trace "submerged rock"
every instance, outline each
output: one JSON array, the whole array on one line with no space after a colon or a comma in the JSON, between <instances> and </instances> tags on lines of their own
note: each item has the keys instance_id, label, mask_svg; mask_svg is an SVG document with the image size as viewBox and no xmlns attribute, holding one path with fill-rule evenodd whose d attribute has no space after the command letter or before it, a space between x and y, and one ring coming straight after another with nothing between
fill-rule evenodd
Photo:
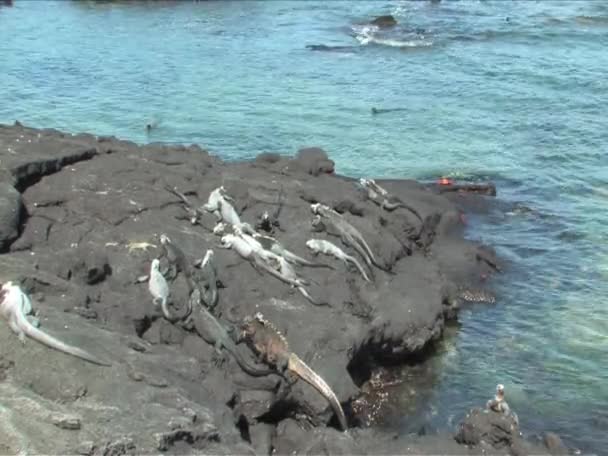
<instances>
[{"instance_id":1,"label":"submerged rock","mask_svg":"<svg viewBox=\"0 0 608 456\"><path fill-rule=\"evenodd\" d=\"M370 24L375 25L381 28L389 28L394 26L397 25L397 20L391 15L384 15L374 18L371 22L370 20Z\"/></svg>"}]
</instances>

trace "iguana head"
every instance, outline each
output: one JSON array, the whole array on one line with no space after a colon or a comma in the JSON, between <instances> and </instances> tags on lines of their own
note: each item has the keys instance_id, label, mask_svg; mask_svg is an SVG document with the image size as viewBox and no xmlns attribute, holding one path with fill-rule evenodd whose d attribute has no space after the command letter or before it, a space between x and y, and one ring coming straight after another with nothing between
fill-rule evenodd
<instances>
[{"instance_id":1,"label":"iguana head","mask_svg":"<svg viewBox=\"0 0 608 456\"><path fill-rule=\"evenodd\" d=\"M306 241L306 246L311 250L316 251L318 247L319 242L317 240L313 239L308 239L310 240Z\"/></svg>"},{"instance_id":2,"label":"iguana head","mask_svg":"<svg viewBox=\"0 0 608 456\"><path fill-rule=\"evenodd\" d=\"M151 272L154 271L159 271L160 266L160 262L159 259L156 258L152 260L151 265Z\"/></svg>"},{"instance_id":3,"label":"iguana head","mask_svg":"<svg viewBox=\"0 0 608 456\"><path fill-rule=\"evenodd\" d=\"M226 224L222 222L220 222L216 224L216 225L213 229L213 233L217 235L223 234L225 232Z\"/></svg>"},{"instance_id":4,"label":"iguana head","mask_svg":"<svg viewBox=\"0 0 608 456\"><path fill-rule=\"evenodd\" d=\"M253 315L249 315L245 316L240 327L240 338L243 340L252 340L257 331L263 324L265 320L261 312L257 312L257 313Z\"/></svg>"},{"instance_id":5,"label":"iguana head","mask_svg":"<svg viewBox=\"0 0 608 456\"><path fill-rule=\"evenodd\" d=\"M229 248L232 247L235 236L231 234L227 234L223 236L222 236L220 240L221 244L225 247Z\"/></svg>"},{"instance_id":6,"label":"iguana head","mask_svg":"<svg viewBox=\"0 0 608 456\"><path fill-rule=\"evenodd\" d=\"M208 249L201 263L201 267L204 267L208 262L212 260L214 256L214 252L212 249Z\"/></svg>"},{"instance_id":7,"label":"iguana head","mask_svg":"<svg viewBox=\"0 0 608 456\"><path fill-rule=\"evenodd\" d=\"M311 223L311 225L313 229L313 231L317 232L324 231L325 229L325 224L324 224L320 215L316 215L313 219Z\"/></svg>"}]
</instances>

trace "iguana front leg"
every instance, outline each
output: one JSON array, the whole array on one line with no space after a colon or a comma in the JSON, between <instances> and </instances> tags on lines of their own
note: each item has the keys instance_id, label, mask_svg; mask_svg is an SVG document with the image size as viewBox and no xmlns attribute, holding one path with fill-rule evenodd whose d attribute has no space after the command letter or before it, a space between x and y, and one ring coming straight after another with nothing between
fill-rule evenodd
<instances>
[{"instance_id":1,"label":"iguana front leg","mask_svg":"<svg viewBox=\"0 0 608 456\"><path fill-rule=\"evenodd\" d=\"M217 340L214 346L214 353L212 357L212 362L218 367L222 367L225 363L227 360L227 356L222 350L222 344L220 340Z\"/></svg>"},{"instance_id":2,"label":"iguana front leg","mask_svg":"<svg viewBox=\"0 0 608 456\"><path fill-rule=\"evenodd\" d=\"M18 335L18 337L19 341L23 344L25 344L26 340L26 336L25 334L17 322L14 318L10 318L9 325L11 329L14 333Z\"/></svg>"},{"instance_id":3,"label":"iguana front leg","mask_svg":"<svg viewBox=\"0 0 608 456\"><path fill-rule=\"evenodd\" d=\"M40 321L38 317L31 315L29 315L25 317L27 318L27 319L34 327L39 328L40 326Z\"/></svg>"}]
</instances>

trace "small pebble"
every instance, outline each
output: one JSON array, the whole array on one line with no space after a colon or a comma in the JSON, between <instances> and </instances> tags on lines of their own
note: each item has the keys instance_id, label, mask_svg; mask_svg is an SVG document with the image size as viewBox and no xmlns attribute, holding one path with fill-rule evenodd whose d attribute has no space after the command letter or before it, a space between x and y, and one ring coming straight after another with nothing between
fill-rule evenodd
<instances>
[{"instance_id":1,"label":"small pebble","mask_svg":"<svg viewBox=\"0 0 608 456\"><path fill-rule=\"evenodd\" d=\"M127 346L133 350L137 351L138 352L143 352L147 351L147 346L144 344L138 341L129 341L128 343L127 341Z\"/></svg>"},{"instance_id":2,"label":"small pebble","mask_svg":"<svg viewBox=\"0 0 608 456\"><path fill-rule=\"evenodd\" d=\"M81 422L80 418L74 416L63 414L51 414L51 420L54 425L62 429L71 430L79 430L81 427Z\"/></svg>"}]
</instances>

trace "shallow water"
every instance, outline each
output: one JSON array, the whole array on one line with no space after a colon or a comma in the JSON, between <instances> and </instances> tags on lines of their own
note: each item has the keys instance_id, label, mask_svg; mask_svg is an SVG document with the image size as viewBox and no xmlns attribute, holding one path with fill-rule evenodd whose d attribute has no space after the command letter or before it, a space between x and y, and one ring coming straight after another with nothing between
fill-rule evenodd
<instances>
[{"instance_id":1,"label":"shallow water","mask_svg":"<svg viewBox=\"0 0 608 456\"><path fill-rule=\"evenodd\" d=\"M109 3L15 0L13 7L0 7L0 122L21 121L28 125L115 135L137 141L197 142L226 158L250 157L262 151L292 152L305 144L325 147L343 174L430 178L443 174L496 181L501 199L533 208L532 212L493 211L469 216L469 236L493 244L508 263L507 271L494 282L499 299L495 306L479 305L461 312L461 328L448 340L436 362L443 367L431 395L428 418L434 426L451 427L471 405L486 403L498 381L506 385L509 401L527 432L556 431L572 446L600 453L608 446L608 311L604 299L608 293L607 205L608 201L608 132L605 108L608 104L608 6L598 1L546 2L463 1L438 3L385 1L333 2L187 2ZM389 13L401 22L395 31L383 33L361 24L369 17ZM305 49L312 44L348 47L328 52ZM372 116L371 107L398 110ZM148 135L144 126L149 122L156 126Z\"/></svg>"}]
</instances>

